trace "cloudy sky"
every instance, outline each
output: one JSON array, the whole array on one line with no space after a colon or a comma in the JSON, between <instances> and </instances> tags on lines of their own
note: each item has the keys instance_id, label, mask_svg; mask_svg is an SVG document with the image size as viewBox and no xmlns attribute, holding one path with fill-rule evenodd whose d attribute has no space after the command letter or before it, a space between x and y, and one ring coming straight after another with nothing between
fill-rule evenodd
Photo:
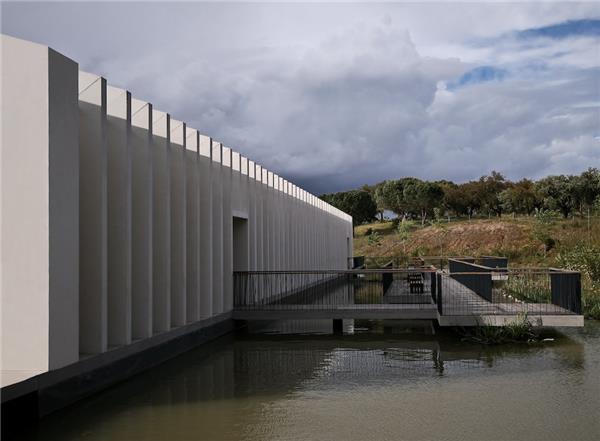
<instances>
[{"instance_id":1,"label":"cloudy sky","mask_svg":"<svg viewBox=\"0 0 600 441\"><path fill-rule=\"evenodd\" d=\"M561 173L578 173L590 166L600 166L600 3L389 3L385 4L183 3L2 3L2 32L48 45L79 62L82 69L105 76L110 84L129 89L133 95L180 119L314 193L331 192L404 176L465 181L496 170L513 179Z\"/></svg>"}]
</instances>

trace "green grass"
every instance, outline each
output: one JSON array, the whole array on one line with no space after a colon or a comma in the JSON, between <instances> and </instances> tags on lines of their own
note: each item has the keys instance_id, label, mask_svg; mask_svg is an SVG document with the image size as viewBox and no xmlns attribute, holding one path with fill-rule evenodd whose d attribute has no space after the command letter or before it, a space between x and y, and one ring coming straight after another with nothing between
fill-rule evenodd
<instances>
[{"instance_id":1,"label":"green grass","mask_svg":"<svg viewBox=\"0 0 600 441\"><path fill-rule=\"evenodd\" d=\"M505 216L501 218L481 219L454 219L449 222L442 221L422 226L418 223L412 225L409 233L399 234L392 221L378 222L355 227L354 248L355 255L382 257L376 261L386 263L392 258L407 260L412 256L463 256L500 255L508 257L510 267L562 267L580 271L582 275L582 306L584 315L588 318L600 319L600 217L591 218L590 227L586 218L561 219L555 218L545 226L547 235L553 239L554 247L548 250L539 239L539 224L534 217L517 217ZM543 281L516 279L505 287L511 296L524 301L549 300L549 289ZM377 240L369 240L366 231L377 232Z\"/></svg>"},{"instance_id":2,"label":"green grass","mask_svg":"<svg viewBox=\"0 0 600 441\"><path fill-rule=\"evenodd\" d=\"M526 343L537 342L540 338L539 334L528 319L527 314L520 314L514 321L504 326L479 325L468 329L462 328L457 331L462 335L462 340L487 345L493 345L509 343Z\"/></svg>"}]
</instances>

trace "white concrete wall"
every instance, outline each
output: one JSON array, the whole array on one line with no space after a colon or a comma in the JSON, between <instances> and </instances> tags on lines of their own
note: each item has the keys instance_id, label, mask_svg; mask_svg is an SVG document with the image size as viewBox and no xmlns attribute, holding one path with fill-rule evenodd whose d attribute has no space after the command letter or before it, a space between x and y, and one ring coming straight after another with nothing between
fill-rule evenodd
<instances>
[{"instance_id":1,"label":"white concrete wall","mask_svg":"<svg viewBox=\"0 0 600 441\"><path fill-rule=\"evenodd\" d=\"M347 241L351 236L351 219L278 175L156 109L151 104L132 97L126 90L110 87L102 77L78 71L76 64L48 48L8 37L2 37L2 257L2 366L39 372L78 361L80 354L95 354L230 311L233 306L233 270L346 269L348 256Z\"/></svg>"},{"instance_id":2,"label":"white concrete wall","mask_svg":"<svg viewBox=\"0 0 600 441\"><path fill-rule=\"evenodd\" d=\"M2 35L0 42L1 62L0 113L1 117L0 180L1 197L0 248L0 304L1 310L0 353L3 376L11 381L72 363L79 358L78 306L79 280L79 181L77 64L46 47Z\"/></svg>"}]
</instances>

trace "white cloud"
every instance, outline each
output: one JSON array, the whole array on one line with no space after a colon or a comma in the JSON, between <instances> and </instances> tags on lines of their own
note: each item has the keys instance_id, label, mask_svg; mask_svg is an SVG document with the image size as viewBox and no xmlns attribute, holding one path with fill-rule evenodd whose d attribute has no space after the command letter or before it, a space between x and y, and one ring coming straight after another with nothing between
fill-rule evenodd
<instances>
[{"instance_id":1,"label":"white cloud","mask_svg":"<svg viewBox=\"0 0 600 441\"><path fill-rule=\"evenodd\" d=\"M83 68L101 73L118 86L130 88L133 94L195 127L315 192L336 190L406 175L428 178L473 179L496 168L513 178L542 176L548 173L576 172L591 165L600 165L598 129L600 123L597 42L589 38L542 42L529 50L511 39L481 45L512 31L591 15L594 5L357 5L211 5L161 3L141 8L135 4L35 6L3 6L3 28L16 35L46 43L80 61ZM508 68L512 74L504 80L478 84L450 91L442 86L481 63ZM545 69L533 69L541 63Z\"/></svg>"}]
</instances>

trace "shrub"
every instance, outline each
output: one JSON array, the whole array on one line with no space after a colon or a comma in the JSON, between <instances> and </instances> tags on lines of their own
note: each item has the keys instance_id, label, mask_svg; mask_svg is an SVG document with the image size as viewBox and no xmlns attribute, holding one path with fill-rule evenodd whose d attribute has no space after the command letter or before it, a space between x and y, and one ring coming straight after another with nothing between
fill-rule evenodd
<instances>
[{"instance_id":1,"label":"shrub","mask_svg":"<svg viewBox=\"0 0 600 441\"><path fill-rule=\"evenodd\" d=\"M530 322L526 313L523 313L518 315L514 321L504 326L479 325L467 330L462 329L461 332L463 340L482 344L491 345L507 343L524 342L534 342L539 340L539 334Z\"/></svg>"},{"instance_id":2,"label":"shrub","mask_svg":"<svg viewBox=\"0 0 600 441\"><path fill-rule=\"evenodd\" d=\"M372 246L380 244L381 238L378 232L374 231L372 231L370 235L369 233L368 240L368 244Z\"/></svg>"},{"instance_id":3,"label":"shrub","mask_svg":"<svg viewBox=\"0 0 600 441\"><path fill-rule=\"evenodd\" d=\"M585 317L600 319L600 246L580 243L568 249L561 250L557 257L557 262L559 266L582 272L582 306Z\"/></svg>"}]
</instances>

